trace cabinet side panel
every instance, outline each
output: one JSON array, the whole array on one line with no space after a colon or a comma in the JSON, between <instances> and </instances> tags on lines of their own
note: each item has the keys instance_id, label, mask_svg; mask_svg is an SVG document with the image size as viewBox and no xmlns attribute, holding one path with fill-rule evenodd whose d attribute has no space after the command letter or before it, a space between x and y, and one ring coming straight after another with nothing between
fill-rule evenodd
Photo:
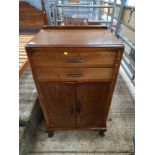
<instances>
[{"instance_id":1,"label":"cabinet side panel","mask_svg":"<svg viewBox=\"0 0 155 155\"><path fill-rule=\"evenodd\" d=\"M32 52L31 48L27 48L26 46L25 50L26 48L26 51L30 65L33 77L36 87L38 94L39 99L41 108L42 109L46 124L46 127L50 126L49 125L47 114L45 109L44 104L43 98L39 84L37 75L36 70L32 57L33 52Z\"/></svg>"},{"instance_id":2,"label":"cabinet side panel","mask_svg":"<svg viewBox=\"0 0 155 155\"><path fill-rule=\"evenodd\" d=\"M116 58L113 72L111 85L108 93L109 94L108 97L107 102L105 106L105 110L106 112L104 116L106 117L104 117L105 121L107 120L110 107L114 91L118 75L121 62L121 61L123 54L124 48L120 48L122 49L118 49L117 52L117 56Z\"/></svg>"}]
</instances>

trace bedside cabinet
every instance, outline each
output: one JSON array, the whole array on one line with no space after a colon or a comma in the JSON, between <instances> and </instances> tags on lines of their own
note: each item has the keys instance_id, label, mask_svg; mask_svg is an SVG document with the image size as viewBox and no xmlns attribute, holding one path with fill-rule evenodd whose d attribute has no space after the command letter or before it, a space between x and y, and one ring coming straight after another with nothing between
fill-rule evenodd
<instances>
[{"instance_id":1,"label":"bedside cabinet","mask_svg":"<svg viewBox=\"0 0 155 155\"><path fill-rule=\"evenodd\" d=\"M44 26L42 30L26 45L26 50L32 71L33 76L38 93L41 106L44 116L49 137L52 136L54 131L59 130L98 130L102 136L106 130L106 122L118 73L123 52L123 45L106 27L100 26Z\"/></svg>"}]
</instances>

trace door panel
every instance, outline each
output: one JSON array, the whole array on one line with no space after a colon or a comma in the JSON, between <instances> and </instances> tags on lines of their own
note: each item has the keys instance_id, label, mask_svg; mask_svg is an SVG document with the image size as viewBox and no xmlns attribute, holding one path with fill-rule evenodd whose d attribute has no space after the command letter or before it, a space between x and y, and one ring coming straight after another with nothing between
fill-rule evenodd
<instances>
[{"instance_id":1,"label":"door panel","mask_svg":"<svg viewBox=\"0 0 155 155\"><path fill-rule=\"evenodd\" d=\"M49 119L50 125L49 127L55 129L60 129L71 128L75 128L75 116L74 112L75 102L75 84L73 83L63 83L45 82L40 82L40 85L43 98L44 102L44 106Z\"/></svg>"},{"instance_id":2,"label":"door panel","mask_svg":"<svg viewBox=\"0 0 155 155\"><path fill-rule=\"evenodd\" d=\"M77 84L76 89L76 102L77 120L77 128L90 128L105 127L106 125L104 121L104 105L107 101L108 94L110 87L110 82L91 82L87 83L81 83Z\"/></svg>"}]
</instances>

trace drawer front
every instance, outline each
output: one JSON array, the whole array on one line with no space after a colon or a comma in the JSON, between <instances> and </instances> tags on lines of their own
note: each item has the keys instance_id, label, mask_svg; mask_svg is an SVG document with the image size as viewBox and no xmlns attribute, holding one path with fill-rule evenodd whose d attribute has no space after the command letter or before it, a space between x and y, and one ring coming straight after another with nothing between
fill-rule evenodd
<instances>
[{"instance_id":1,"label":"drawer front","mask_svg":"<svg viewBox=\"0 0 155 155\"><path fill-rule=\"evenodd\" d=\"M38 80L42 81L95 81L100 80L111 81L112 78L113 68L37 68L36 70L38 78Z\"/></svg>"},{"instance_id":2,"label":"drawer front","mask_svg":"<svg viewBox=\"0 0 155 155\"><path fill-rule=\"evenodd\" d=\"M70 51L69 50L55 51L49 50L45 51L38 50L32 54L33 61L35 66L40 67L113 67L115 62L116 54L116 52L115 51L111 51L99 52L98 51L92 52L85 50L85 52L79 50L73 51L75 50Z\"/></svg>"}]
</instances>

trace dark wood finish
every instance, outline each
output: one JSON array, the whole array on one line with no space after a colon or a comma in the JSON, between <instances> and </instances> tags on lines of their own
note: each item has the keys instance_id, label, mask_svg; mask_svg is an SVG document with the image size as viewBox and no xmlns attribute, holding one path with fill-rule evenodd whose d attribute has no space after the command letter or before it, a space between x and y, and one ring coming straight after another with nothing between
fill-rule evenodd
<instances>
[{"instance_id":1,"label":"dark wood finish","mask_svg":"<svg viewBox=\"0 0 155 155\"><path fill-rule=\"evenodd\" d=\"M46 113L47 113L48 117L49 124L49 128L55 129L62 128L60 129L71 128L75 128L75 117L74 113L75 97L75 88L74 83L62 83L44 82L39 82L39 83L43 97L44 104Z\"/></svg>"},{"instance_id":2,"label":"dark wood finish","mask_svg":"<svg viewBox=\"0 0 155 155\"><path fill-rule=\"evenodd\" d=\"M113 74L111 84L110 89L108 93L108 100L105 106L105 110L106 108L104 116L105 122L107 120L108 116L108 114L110 107L112 99L112 97L114 90L118 74L120 65L121 64L121 60L123 55L123 50L125 49L121 48L118 50L117 56L117 60L116 58Z\"/></svg>"},{"instance_id":3,"label":"dark wood finish","mask_svg":"<svg viewBox=\"0 0 155 155\"><path fill-rule=\"evenodd\" d=\"M60 30L69 29L67 30L71 29L75 29L82 30L84 29L85 30L92 29L90 30L95 29L108 29L107 26L99 25L94 25L96 26L92 25L85 25L81 26L77 25L65 26L61 25L63 26L56 26L44 25L43 27L44 31L46 29L47 30L48 29L52 30L50 29L55 29L59 30L62 29Z\"/></svg>"},{"instance_id":4,"label":"dark wood finish","mask_svg":"<svg viewBox=\"0 0 155 155\"><path fill-rule=\"evenodd\" d=\"M101 25L101 23L97 22L88 22L88 25Z\"/></svg>"},{"instance_id":5,"label":"dark wood finish","mask_svg":"<svg viewBox=\"0 0 155 155\"><path fill-rule=\"evenodd\" d=\"M88 19L84 18L65 18L64 20L64 24L69 26L74 25L88 25Z\"/></svg>"},{"instance_id":6,"label":"dark wood finish","mask_svg":"<svg viewBox=\"0 0 155 155\"><path fill-rule=\"evenodd\" d=\"M93 26L70 26L71 29L67 26L60 27L56 26L47 26L39 32L26 46L27 53L31 66L32 72L39 96L40 102L44 115L48 133L52 132L56 130L75 130L88 129L100 131L101 135L104 135L104 131L106 131L106 123L109 111L117 77L124 47L122 43L116 38L104 27L97 26L96 28Z\"/></svg>"},{"instance_id":7,"label":"dark wood finish","mask_svg":"<svg viewBox=\"0 0 155 155\"><path fill-rule=\"evenodd\" d=\"M110 88L110 82L93 82L89 83L85 82L86 83L78 83L76 87L76 106L80 108L78 113L77 114L77 127L80 128L80 127L85 128L101 128L106 126L103 115L105 112L105 108L104 108L106 104L108 96L108 92Z\"/></svg>"},{"instance_id":8,"label":"dark wood finish","mask_svg":"<svg viewBox=\"0 0 155 155\"><path fill-rule=\"evenodd\" d=\"M91 48L83 49L78 49L74 48L70 49L65 49L59 48L61 49L57 49L51 50L53 49L49 48L44 49L40 48L38 49L33 49L33 53L32 57L35 65L37 67L113 67L115 62L116 56L116 52L113 50L109 50L105 51L101 49L96 49L95 53ZM88 53L91 52L91 54Z\"/></svg>"},{"instance_id":9,"label":"dark wood finish","mask_svg":"<svg viewBox=\"0 0 155 155\"><path fill-rule=\"evenodd\" d=\"M101 80L110 81L112 78L113 68L37 68L36 71L38 78L38 80L49 81L90 81Z\"/></svg>"},{"instance_id":10,"label":"dark wood finish","mask_svg":"<svg viewBox=\"0 0 155 155\"><path fill-rule=\"evenodd\" d=\"M27 57L25 50L25 45L34 35L34 34L42 28L44 24L47 24L47 19L46 14L43 8L43 11L37 10L37 9L26 2L24 1L19 1L19 33L20 31L19 40L19 76L23 75L23 74L25 70L28 66L29 65ZM33 31L33 35L32 33Z\"/></svg>"},{"instance_id":11,"label":"dark wood finish","mask_svg":"<svg viewBox=\"0 0 155 155\"><path fill-rule=\"evenodd\" d=\"M37 9L26 2L24 1L19 1L19 28L20 32L31 31L29 32L35 31L35 32L41 29L45 23L47 26L47 19L46 14L44 10L37 10Z\"/></svg>"},{"instance_id":12,"label":"dark wood finish","mask_svg":"<svg viewBox=\"0 0 155 155\"><path fill-rule=\"evenodd\" d=\"M46 29L44 29L40 30L38 34L31 40L27 46L30 47L120 47L122 48L123 46L120 40L117 39L113 34L109 32L109 30L99 26L95 28L95 26L71 26L59 26L58 30L57 28L56 30L55 26L51 26ZM50 28L49 30L50 27L52 30L51 32Z\"/></svg>"}]
</instances>

